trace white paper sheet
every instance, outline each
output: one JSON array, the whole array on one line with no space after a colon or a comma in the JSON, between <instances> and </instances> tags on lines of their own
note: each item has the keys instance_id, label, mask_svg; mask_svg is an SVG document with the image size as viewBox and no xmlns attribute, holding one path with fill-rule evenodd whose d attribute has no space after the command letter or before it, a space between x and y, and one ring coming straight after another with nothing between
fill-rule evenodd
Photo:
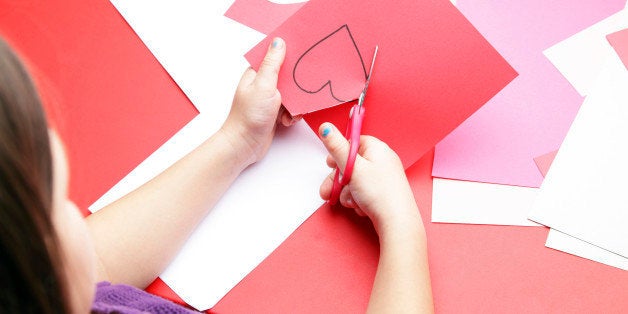
<instances>
[{"instance_id":1,"label":"white paper sheet","mask_svg":"<svg viewBox=\"0 0 628 314\"><path fill-rule=\"evenodd\" d=\"M323 163L326 153L316 136L305 123L301 123L277 136L266 157L259 163L246 170L226 193L188 241L175 260L160 277L188 303L199 309L209 309L274 250L304 221L323 203L318 194L318 186L330 171Z\"/></svg>"},{"instance_id":2,"label":"white paper sheet","mask_svg":"<svg viewBox=\"0 0 628 314\"><path fill-rule=\"evenodd\" d=\"M232 288L288 237L294 230L322 204L317 188L329 171L324 162L326 153L320 141L303 121L277 135L265 159L247 170L240 176L195 232L174 261L161 277L184 301L201 311L212 307ZM89 208L96 211L148 181L198 145L218 129L228 114L235 88L243 71L248 65L242 56L251 47L264 36L223 16L232 1L170 1L136 0L132 1L112 0L114 5L198 109L200 114Z\"/></svg>"},{"instance_id":3,"label":"white paper sheet","mask_svg":"<svg viewBox=\"0 0 628 314\"><path fill-rule=\"evenodd\" d=\"M553 229L550 231L545 245L550 248L551 248L584 258L611 266L625 270L628 270L628 259L578 239Z\"/></svg>"},{"instance_id":4,"label":"white paper sheet","mask_svg":"<svg viewBox=\"0 0 628 314\"><path fill-rule=\"evenodd\" d=\"M628 9L623 10L545 50L544 54L575 88L582 96L588 95L596 80L600 70L608 56L614 52L607 42L605 36L608 34L628 27Z\"/></svg>"},{"instance_id":5,"label":"white paper sheet","mask_svg":"<svg viewBox=\"0 0 628 314\"><path fill-rule=\"evenodd\" d=\"M628 257L628 197L626 181L628 177L628 120L628 72L616 54L609 58L607 63L601 72L595 87L591 91L581 108L546 177L536 202L529 216L530 219L625 257Z\"/></svg>"},{"instance_id":6,"label":"white paper sheet","mask_svg":"<svg viewBox=\"0 0 628 314\"><path fill-rule=\"evenodd\" d=\"M181 1L151 0L110 0L121 14L200 112L208 113L220 120L225 117L232 99L234 87L248 64L243 56L249 49L263 39L264 35L223 16L233 0L214 0L210 1L198 0Z\"/></svg>"},{"instance_id":7,"label":"white paper sheet","mask_svg":"<svg viewBox=\"0 0 628 314\"><path fill-rule=\"evenodd\" d=\"M532 188L454 180L434 178L433 183L432 214L432 222L502 225L533 226L539 225L527 219L527 215L538 193L538 188Z\"/></svg>"}]
</instances>

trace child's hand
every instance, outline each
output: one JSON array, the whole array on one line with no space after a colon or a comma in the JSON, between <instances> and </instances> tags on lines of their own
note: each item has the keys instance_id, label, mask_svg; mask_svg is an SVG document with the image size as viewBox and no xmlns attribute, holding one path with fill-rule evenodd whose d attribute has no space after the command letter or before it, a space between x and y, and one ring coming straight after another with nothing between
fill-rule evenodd
<instances>
[{"instance_id":1,"label":"child's hand","mask_svg":"<svg viewBox=\"0 0 628 314\"><path fill-rule=\"evenodd\" d=\"M395 313L434 313L427 256L427 246L425 230L402 164L399 158L390 147L378 139L368 136L361 136L353 173L348 185L344 186L340 194L340 205L354 209L359 215L367 215L371 220L379 236L380 256L367 312L372 313L388 312ZM319 129L319 134L330 155L327 159L327 164L334 169L337 165L341 172L345 169L350 144L331 123L323 123ZM325 179L320 188L321 197L327 201L330 197L334 172Z\"/></svg>"},{"instance_id":2,"label":"child's hand","mask_svg":"<svg viewBox=\"0 0 628 314\"><path fill-rule=\"evenodd\" d=\"M292 118L288 112L281 106L281 96L277 88L278 73L284 60L286 50L285 43L281 38L275 38L270 46L266 55L259 68L257 74L252 68L248 68L244 73L236 90L229 115L221 130L229 135L238 149L242 149L244 154L249 157L249 163L253 163L261 159L266 153L271 143L277 123L281 123L285 126L292 125L298 118Z\"/></svg>"},{"instance_id":3,"label":"child's hand","mask_svg":"<svg viewBox=\"0 0 628 314\"><path fill-rule=\"evenodd\" d=\"M383 142L371 136L362 136L352 176L348 185L344 187L340 195L340 205L349 208L354 208L359 215L367 215L372 221L378 233L385 227L395 228L405 221L413 220L419 213L401 162L396 153ZM319 134L326 148L330 154L327 158L327 165L332 168L339 166L340 172L345 169L350 144L332 123L323 123L319 129ZM330 197L333 182L334 172L325 179L320 188L320 196L327 201Z\"/></svg>"}]
</instances>

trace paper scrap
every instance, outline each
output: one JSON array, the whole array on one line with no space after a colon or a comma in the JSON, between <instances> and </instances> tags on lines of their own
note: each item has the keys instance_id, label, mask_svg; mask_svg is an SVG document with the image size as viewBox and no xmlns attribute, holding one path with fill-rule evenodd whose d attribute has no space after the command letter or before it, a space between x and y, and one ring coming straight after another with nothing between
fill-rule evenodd
<instances>
[{"instance_id":1,"label":"paper scrap","mask_svg":"<svg viewBox=\"0 0 628 314\"><path fill-rule=\"evenodd\" d=\"M279 88L282 93L284 105L294 114L325 108L340 103L333 97L344 100L351 94L356 99L364 85L365 73L371 60L375 46L379 44L379 51L365 103L366 113L362 132L382 139L398 153L406 167L412 164L437 142L476 110L515 77L516 73L461 14L449 2L419 1L373 1L366 5L361 1L311 0L245 56L257 68L272 38L278 36L287 41L288 51L284 67L280 73ZM302 68L297 70L313 73L306 88L300 88L295 82L294 68L309 49L322 49L322 39L340 36L343 47L340 53L343 59L335 59L335 50L318 51L319 60L309 59L309 70ZM346 104L313 113L305 117L311 127L317 129L320 122L331 121L343 130L348 118L350 105ZM350 92L335 87L346 86L342 79L350 80L356 84ZM351 68L351 78L340 77ZM334 62L335 69L330 69L326 62ZM321 89L318 93L311 94L302 90L315 91ZM354 64L365 64L362 70ZM354 53L356 46L360 55Z\"/></svg>"},{"instance_id":2,"label":"paper scrap","mask_svg":"<svg viewBox=\"0 0 628 314\"><path fill-rule=\"evenodd\" d=\"M574 237L628 258L628 212L627 208L628 200L625 181L628 176L628 126L626 122L628 118L628 88L628 72L617 55L611 56L600 74L596 85L586 99L557 155L546 177L537 201L528 218Z\"/></svg>"},{"instance_id":3,"label":"paper scrap","mask_svg":"<svg viewBox=\"0 0 628 314\"><path fill-rule=\"evenodd\" d=\"M266 35L271 32L303 6L304 2L279 4L266 0L235 0L226 12L225 16L254 29Z\"/></svg>"},{"instance_id":4,"label":"paper scrap","mask_svg":"<svg viewBox=\"0 0 628 314\"><path fill-rule=\"evenodd\" d=\"M527 219L527 215L538 194L538 189L503 185L434 178L433 183L432 210L432 222L498 225L539 226L539 225Z\"/></svg>"},{"instance_id":5,"label":"paper scrap","mask_svg":"<svg viewBox=\"0 0 628 314\"><path fill-rule=\"evenodd\" d=\"M557 150L550 152L534 158L534 161L536 164L543 177L545 177L557 153Z\"/></svg>"},{"instance_id":6,"label":"paper scrap","mask_svg":"<svg viewBox=\"0 0 628 314\"><path fill-rule=\"evenodd\" d=\"M457 5L460 10L514 67L521 74L517 78L437 145L433 171L435 177L532 187L539 187L543 179L534 162L533 158L559 147L583 99L562 75L541 53L544 49L569 36L620 10L625 4L625 0L606 1L602 5L599 0L573 1L567 0L553 1L535 0L531 1L473 0L460 0Z\"/></svg>"},{"instance_id":7,"label":"paper scrap","mask_svg":"<svg viewBox=\"0 0 628 314\"><path fill-rule=\"evenodd\" d=\"M607 36L608 41L617 53L620 58L628 70L628 28L617 32L616 32Z\"/></svg>"}]
</instances>

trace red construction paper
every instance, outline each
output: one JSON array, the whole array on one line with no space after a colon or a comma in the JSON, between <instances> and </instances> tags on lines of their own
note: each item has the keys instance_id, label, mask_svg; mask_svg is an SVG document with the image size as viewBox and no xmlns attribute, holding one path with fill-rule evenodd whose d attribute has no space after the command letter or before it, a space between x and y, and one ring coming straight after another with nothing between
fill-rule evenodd
<instances>
[{"instance_id":1,"label":"red construction paper","mask_svg":"<svg viewBox=\"0 0 628 314\"><path fill-rule=\"evenodd\" d=\"M54 0L48 1L0 1L0 32L26 60L32 73L35 77L47 111L61 135L66 146L70 165L70 197L85 214L90 205L165 142L198 113L194 107L111 4L107 1Z\"/></svg>"},{"instance_id":2,"label":"red construction paper","mask_svg":"<svg viewBox=\"0 0 628 314\"><path fill-rule=\"evenodd\" d=\"M628 311L628 299L624 297L628 287L628 272L576 257L544 247L548 229L510 226L486 226L430 223L432 184L431 175L432 153L427 155L406 171L424 221L428 242L428 252L436 313L485 313L502 312L525 313L569 312L588 313L623 313ZM210 313L365 313L379 254L377 240L369 221L358 217L351 211L332 210L324 205L274 252L217 304Z\"/></svg>"},{"instance_id":3,"label":"red construction paper","mask_svg":"<svg viewBox=\"0 0 628 314\"><path fill-rule=\"evenodd\" d=\"M620 31L607 35L607 39L613 47L627 69L628 69L628 28Z\"/></svg>"},{"instance_id":4,"label":"red construction paper","mask_svg":"<svg viewBox=\"0 0 628 314\"><path fill-rule=\"evenodd\" d=\"M534 161L536 164L543 177L545 177L558 151L556 150L534 158Z\"/></svg>"},{"instance_id":5,"label":"red construction paper","mask_svg":"<svg viewBox=\"0 0 628 314\"><path fill-rule=\"evenodd\" d=\"M448 1L373 1L366 4L361 1L311 0L245 56L254 67L258 66L272 38L280 35L287 43L287 56L280 73L279 86L285 107L294 115L335 105L329 88L323 88L319 93L311 94L302 91L294 82L293 70L299 59L306 51L344 25L348 26L353 42L344 41L343 47L338 51L327 50L318 54L327 56L319 65L309 61L311 78L323 72L318 78L319 88L333 78L331 85L334 95L340 94L341 78L353 83L354 74L362 76L354 65L358 57L341 68L335 54L349 56L354 42L368 71L375 45L379 45L379 51L365 103L366 113L362 133L378 137L390 145L400 156L406 167L410 165L487 101L516 76L516 73L459 12ZM349 104L309 114L305 119L316 130L320 122L331 121L343 130L347 122ZM357 97L363 86L363 77L349 93ZM326 62L334 62L336 73L329 73Z\"/></svg>"},{"instance_id":6,"label":"red construction paper","mask_svg":"<svg viewBox=\"0 0 628 314\"><path fill-rule=\"evenodd\" d=\"M266 35L271 32L303 6L305 2L298 3L282 4L275 3L265 0L236 0L225 13L225 16L256 30Z\"/></svg>"}]
</instances>

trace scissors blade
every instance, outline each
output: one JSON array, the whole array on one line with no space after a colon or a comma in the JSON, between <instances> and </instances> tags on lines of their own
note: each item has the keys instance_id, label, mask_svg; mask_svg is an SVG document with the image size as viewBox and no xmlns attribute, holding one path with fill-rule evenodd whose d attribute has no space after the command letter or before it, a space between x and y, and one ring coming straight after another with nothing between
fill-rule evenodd
<instances>
[{"instance_id":1,"label":"scissors blade","mask_svg":"<svg viewBox=\"0 0 628 314\"><path fill-rule=\"evenodd\" d=\"M361 106L363 105L365 96L368 89L368 88L373 71L374 66L377 55L378 50L378 46L375 46L375 49L370 68L369 73L366 80L365 85L362 92L361 93L359 98L358 105Z\"/></svg>"}]
</instances>

